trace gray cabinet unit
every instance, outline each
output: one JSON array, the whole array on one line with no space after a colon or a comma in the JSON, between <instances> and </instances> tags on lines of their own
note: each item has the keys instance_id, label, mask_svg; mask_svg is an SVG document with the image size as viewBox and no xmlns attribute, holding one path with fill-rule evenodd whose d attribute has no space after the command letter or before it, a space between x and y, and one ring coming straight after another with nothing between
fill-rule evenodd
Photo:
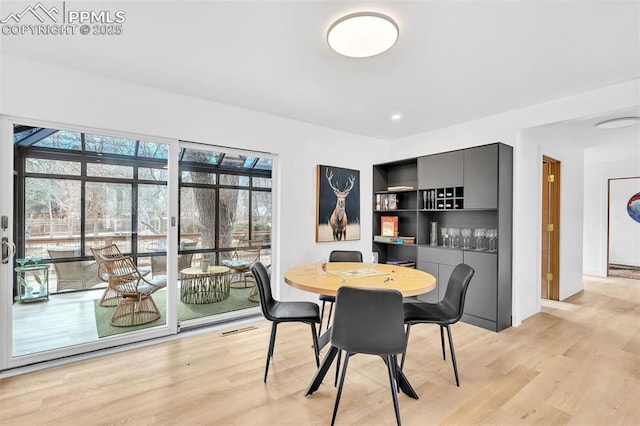
<instances>
[{"instance_id":1,"label":"gray cabinet unit","mask_svg":"<svg viewBox=\"0 0 640 426\"><path fill-rule=\"evenodd\" d=\"M463 151L453 151L440 154L431 155L418 158L418 184L420 188L458 187L463 185L463 168L464 156Z\"/></svg>"},{"instance_id":2,"label":"gray cabinet unit","mask_svg":"<svg viewBox=\"0 0 640 426\"><path fill-rule=\"evenodd\" d=\"M462 150L464 154L464 176L465 208L469 209L478 208L488 208L493 209L497 208L498 198L497 194L498 186L498 145L494 144Z\"/></svg>"},{"instance_id":3,"label":"gray cabinet unit","mask_svg":"<svg viewBox=\"0 0 640 426\"><path fill-rule=\"evenodd\" d=\"M463 262L473 267L475 272L467 294L463 321L499 332L511 325L512 295L511 285L512 275L512 245L513 151L511 147L500 143L493 144L377 165L373 165L373 195L389 192L388 187L403 185L413 189L400 195L404 200L396 212L373 209L373 235L379 235L381 215L396 215L399 220L399 233L403 236L416 236L415 244L389 244L373 241L373 250L378 251L380 262L403 260L416 263L416 267L433 275L437 280L436 288L431 292L418 296L419 300L435 303L441 300L444 296L449 278L456 265ZM496 250L488 251L486 246L478 248L472 237L470 247L462 249L461 239L452 245L449 237L447 247L442 247L442 227L458 229L497 229ZM461 205L451 208L434 206L429 197L434 194L434 189L455 192L452 198ZM431 225L437 223L437 245L432 245Z\"/></svg>"}]
</instances>

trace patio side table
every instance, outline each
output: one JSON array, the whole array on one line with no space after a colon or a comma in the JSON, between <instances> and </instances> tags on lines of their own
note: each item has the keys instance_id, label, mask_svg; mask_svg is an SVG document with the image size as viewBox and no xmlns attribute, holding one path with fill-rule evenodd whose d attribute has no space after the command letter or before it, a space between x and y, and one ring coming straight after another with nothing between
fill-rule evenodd
<instances>
[{"instance_id":1,"label":"patio side table","mask_svg":"<svg viewBox=\"0 0 640 426\"><path fill-rule=\"evenodd\" d=\"M192 304L202 304L219 302L228 298L230 294L230 268L223 266L210 266L207 271L203 271L199 268L195 267L187 268L181 271L181 283L180 300L185 303Z\"/></svg>"}]
</instances>

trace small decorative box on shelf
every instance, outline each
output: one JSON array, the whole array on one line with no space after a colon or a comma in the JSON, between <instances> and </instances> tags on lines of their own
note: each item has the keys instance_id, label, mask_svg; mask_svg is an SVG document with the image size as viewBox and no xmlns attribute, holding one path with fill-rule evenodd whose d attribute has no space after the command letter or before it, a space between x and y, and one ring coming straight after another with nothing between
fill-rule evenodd
<instances>
[{"instance_id":1,"label":"small decorative box on shelf","mask_svg":"<svg viewBox=\"0 0 640 426\"><path fill-rule=\"evenodd\" d=\"M415 244L415 237L399 237L403 239L403 244Z\"/></svg>"}]
</instances>

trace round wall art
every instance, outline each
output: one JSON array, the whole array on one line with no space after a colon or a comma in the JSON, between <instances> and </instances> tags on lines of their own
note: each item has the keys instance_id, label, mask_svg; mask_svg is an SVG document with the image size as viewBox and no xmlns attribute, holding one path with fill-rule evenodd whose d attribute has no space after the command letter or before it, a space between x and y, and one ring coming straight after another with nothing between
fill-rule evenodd
<instances>
[{"instance_id":1,"label":"round wall art","mask_svg":"<svg viewBox=\"0 0 640 426\"><path fill-rule=\"evenodd\" d=\"M640 223L640 192L632 196L629 200L627 204L627 211L630 217L637 222Z\"/></svg>"}]
</instances>

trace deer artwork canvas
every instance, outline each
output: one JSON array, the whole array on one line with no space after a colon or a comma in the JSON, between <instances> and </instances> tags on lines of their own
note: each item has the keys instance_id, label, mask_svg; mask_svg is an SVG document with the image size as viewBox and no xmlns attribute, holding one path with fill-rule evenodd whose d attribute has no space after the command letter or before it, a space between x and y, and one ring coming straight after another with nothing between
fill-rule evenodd
<instances>
[{"instance_id":1,"label":"deer artwork canvas","mask_svg":"<svg viewBox=\"0 0 640 426\"><path fill-rule=\"evenodd\" d=\"M360 188L359 171L331 166L317 165L317 195L316 226L316 242L322 242L356 240L360 240Z\"/></svg>"}]
</instances>

